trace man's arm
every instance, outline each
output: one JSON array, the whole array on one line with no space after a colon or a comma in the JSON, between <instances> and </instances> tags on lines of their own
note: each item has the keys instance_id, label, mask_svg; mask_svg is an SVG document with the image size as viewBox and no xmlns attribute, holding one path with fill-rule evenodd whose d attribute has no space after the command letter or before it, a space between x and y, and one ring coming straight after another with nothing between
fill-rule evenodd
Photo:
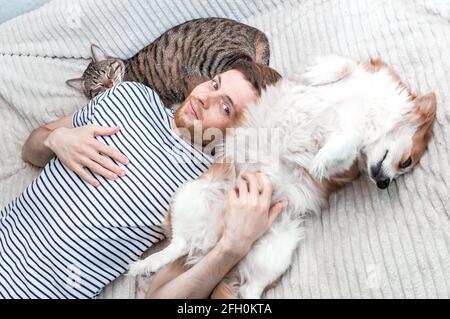
<instances>
[{"instance_id":1,"label":"man's arm","mask_svg":"<svg viewBox=\"0 0 450 319\"><path fill-rule=\"evenodd\" d=\"M187 270L184 266L184 258L168 266L156 274L147 293L147 298L162 299L168 298L181 299L189 298L190 299L199 299L208 298L212 291L217 285L245 255L236 252L232 249L228 248L220 241L200 262L193 267Z\"/></svg>"},{"instance_id":2,"label":"man's arm","mask_svg":"<svg viewBox=\"0 0 450 319\"><path fill-rule=\"evenodd\" d=\"M124 165L128 163L128 158L114 148L95 139L96 136L107 136L115 134L119 131L119 127L103 127L95 125L88 125L75 128L72 128L72 116L68 116L38 128L33 131L22 148L22 159L27 162L39 167L44 167L53 157L57 156L62 163L91 185L96 186L100 185L99 181L87 172L84 168L89 168L92 172L102 176L110 180L114 180L125 175L125 170L114 163L111 159L113 159Z\"/></svg>"},{"instance_id":3,"label":"man's arm","mask_svg":"<svg viewBox=\"0 0 450 319\"><path fill-rule=\"evenodd\" d=\"M33 131L28 138L22 149L22 159L27 162L39 167L44 167L55 155L46 142L49 135L55 130L62 127L65 128L71 128L71 116L67 116L65 117L40 127L34 130Z\"/></svg>"},{"instance_id":4,"label":"man's arm","mask_svg":"<svg viewBox=\"0 0 450 319\"><path fill-rule=\"evenodd\" d=\"M263 235L286 206L287 202L281 202L270 207L272 192L272 185L267 176L262 174L247 174L238 183L235 189L228 194L228 203L225 216L223 234L217 245L198 263L188 270L184 266L183 259L179 259L156 274L147 293L147 298L207 298L222 279L248 252L255 241Z\"/></svg>"}]
</instances>

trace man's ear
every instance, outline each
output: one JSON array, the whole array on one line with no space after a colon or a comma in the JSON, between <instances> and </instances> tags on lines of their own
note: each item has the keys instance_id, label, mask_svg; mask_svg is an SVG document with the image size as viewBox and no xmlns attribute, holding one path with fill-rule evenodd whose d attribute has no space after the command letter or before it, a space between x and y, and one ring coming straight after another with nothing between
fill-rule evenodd
<instances>
[{"instance_id":1,"label":"man's ear","mask_svg":"<svg viewBox=\"0 0 450 319\"><path fill-rule=\"evenodd\" d=\"M84 79L82 78L76 78L74 79L70 79L66 81L66 84L71 87L82 93L84 93L85 89L84 84Z\"/></svg>"},{"instance_id":2,"label":"man's ear","mask_svg":"<svg viewBox=\"0 0 450 319\"><path fill-rule=\"evenodd\" d=\"M108 56L104 50L97 45L96 44L92 44L91 47L91 53L94 63L97 63L105 60L109 57Z\"/></svg>"}]
</instances>

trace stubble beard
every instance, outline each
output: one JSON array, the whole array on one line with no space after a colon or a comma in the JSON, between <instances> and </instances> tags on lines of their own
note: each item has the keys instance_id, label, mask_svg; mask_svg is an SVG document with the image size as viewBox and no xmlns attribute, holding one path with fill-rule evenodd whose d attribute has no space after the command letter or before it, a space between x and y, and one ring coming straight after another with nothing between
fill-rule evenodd
<instances>
[{"instance_id":1,"label":"stubble beard","mask_svg":"<svg viewBox=\"0 0 450 319\"><path fill-rule=\"evenodd\" d=\"M175 113L174 118L178 133L183 139L190 142L194 146L205 147L209 142L203 140L203 127L201 121L193 121L184 113L186 102L180 106Z\"/></svg>"}]
</instances>

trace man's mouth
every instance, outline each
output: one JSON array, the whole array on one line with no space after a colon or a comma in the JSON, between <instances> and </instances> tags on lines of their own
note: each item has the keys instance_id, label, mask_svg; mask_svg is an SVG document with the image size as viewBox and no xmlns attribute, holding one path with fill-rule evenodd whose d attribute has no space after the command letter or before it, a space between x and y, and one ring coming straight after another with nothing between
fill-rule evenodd
<instances>
[{"instance_id":1,"label":"man's mouth","mask_svg":"<svg viewBox=\"0 0 450 319\"><path fill-rule=\"evenodd\" d=\"M197 113L196 113L194 105L191 100L188 103L188 107L189 111L193 117L197 119L197 120L199 119Z\"/></svg>"}]
</instances>

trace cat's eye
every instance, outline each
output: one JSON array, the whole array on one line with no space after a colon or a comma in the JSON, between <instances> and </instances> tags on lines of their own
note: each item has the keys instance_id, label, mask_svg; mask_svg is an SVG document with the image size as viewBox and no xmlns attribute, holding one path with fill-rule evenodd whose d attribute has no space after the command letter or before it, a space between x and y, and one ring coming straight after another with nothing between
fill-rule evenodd
<instances>
[{"instance_id":1,"label":"cat's eye","mask_svg":"<svg viewBox=\"0 0 450 319\"><path fill-rule=\"evenodd\" d=\"M403 169L405 169L411 166L412 162L412 160L411 155L407 160L400 164L400 168Z\"/></svg>"}]
</instances>

